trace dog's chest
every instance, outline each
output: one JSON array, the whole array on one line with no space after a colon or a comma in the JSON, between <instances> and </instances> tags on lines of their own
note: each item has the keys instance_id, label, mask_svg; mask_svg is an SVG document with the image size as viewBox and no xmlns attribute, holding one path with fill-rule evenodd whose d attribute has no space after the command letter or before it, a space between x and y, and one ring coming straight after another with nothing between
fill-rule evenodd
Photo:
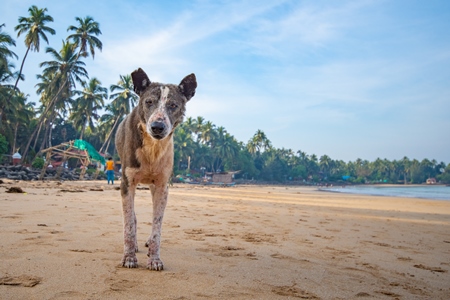
<instances>
[{"instance_id":1,"label":"dog's chest","mask_svg":"<svg viewBox=\"0 0 450 300\"><path fill-rule=\"evenodd\" d=\"M131 182L138 183L155 183L155 181L165 181L167 182L172 172L173 164L173 139L171 137L163 141L155 141L148 136L144 138L142 146L136 150L136 157L140 164L140 168L128 168L126 172L127 177Z\"/></svg>"}]
</instances>

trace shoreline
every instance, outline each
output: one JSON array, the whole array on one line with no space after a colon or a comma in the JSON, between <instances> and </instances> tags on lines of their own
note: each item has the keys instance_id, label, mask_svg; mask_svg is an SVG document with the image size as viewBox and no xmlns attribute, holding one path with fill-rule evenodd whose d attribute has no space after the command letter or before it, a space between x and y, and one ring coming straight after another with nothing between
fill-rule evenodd
<instances>
[{"instance_id":1,"label":"shoreline","mask_svg":"<svg viewBox=\"0 0 450 300\"><path fill-rule=\"evenodd\" d=\"M415 185L401 186L385 185L381 186L377 185L364 185L362 186L340 186L322 187L318 188L319 191L328 192L348 194L367 195L373 196L390 197L398 197L422 199L442 201L450 201L450 189L443 190L449 193L445 194L436 194L436 189L447 188L443 185ZM416 194L410 194L400 193L403 191L412 191L421 188ZM428 189L428 194L423 192ZM380 192L384 190L384 192Z\"/></svg>"}]
</instances>

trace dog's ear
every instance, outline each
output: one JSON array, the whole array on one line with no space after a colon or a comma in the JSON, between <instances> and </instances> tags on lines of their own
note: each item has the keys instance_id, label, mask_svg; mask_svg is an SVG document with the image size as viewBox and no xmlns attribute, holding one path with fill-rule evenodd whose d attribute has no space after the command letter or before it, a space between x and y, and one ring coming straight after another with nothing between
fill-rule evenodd
<instances>
[{"instance_id":1,"label":"dog's ear","mask_svg":"<svg viewBox=\"0 0 450 300\"><path fill-rule=\"evenodd\" d=\"M179 85L179 88L181 92L186 98L188 101L195 95L195 91L197 87L197 83L195 74L193 73L184 78Z\"/></svg>"},{"instance_id":2,"label":"dog's ear","mask_svg":"<svg viewBox=\"0 0 450 300\"><path fill-rule=\"evenodd\" d=\"M134 87L134 90L138 95L146 89L150 84L151 83L146 73L140 68L139 69L132 72L131 75Z\"/></svg>"}]
</instances>

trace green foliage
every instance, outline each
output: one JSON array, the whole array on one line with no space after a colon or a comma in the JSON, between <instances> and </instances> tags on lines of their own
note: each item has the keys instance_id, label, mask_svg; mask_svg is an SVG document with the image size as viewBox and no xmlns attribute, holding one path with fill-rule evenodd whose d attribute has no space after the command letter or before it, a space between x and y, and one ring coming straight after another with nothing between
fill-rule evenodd
<instances>
[{"instance_id":1,"label":"green foliage","mask_svg":"<svg viewBox=\"0 0 450 300\"><path fill-rule=\"evenodd\" d=\"M304 179L307 178L307 170L305 166L303 165L297 165L292 168L291 176L294 178Z\"/></svg>"},{"instance_id":2,"label":"green foliage","mask_svg":"<svg viewBox=\"0 0 450 300\"><path fill-rule=\"evenodd\" d=\"M38 157L33 161L32 166L32 168L38 169L42 169L44 165L44 159L40 157Z\"/></svg>"},{"instance_id":3,"label":"green foliage","mask_svg":"<svg viewBox=\"0 0 450 300\"><path fill-rule=\"evenodd\" d=\"M1 133L0 136L0 155L2 155L6 153L7 153L8 147L8 142L5 137Z\"/></svg>"},{"instance_id":4,"label":"green foliage","mask_svg":"<svg viewBox=\"0 0 450 300\"><path fill-rule=\"evenodd\" d=\"M86 174L92 175L92 174L96 173L97 169L95 168L89 168L86 170Z\"/></svg>"}]
</instances>

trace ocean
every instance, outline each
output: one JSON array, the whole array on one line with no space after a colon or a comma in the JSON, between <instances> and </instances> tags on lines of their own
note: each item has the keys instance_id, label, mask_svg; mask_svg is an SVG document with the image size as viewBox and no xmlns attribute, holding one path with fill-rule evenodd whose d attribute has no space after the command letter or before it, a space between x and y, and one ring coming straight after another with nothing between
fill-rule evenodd
<instances>
[{"instance_id":1,"label":"ocean","mask_svg":"<svg viewBox=\"0 0 450 300\"><path fill-rule=\"evenodd\" d=\"M359 194L370 195L383 196L404 197L441 200L450 200L450 186L441 186L443 185L431 186L427 185L421 186L377 186L372 185L368 186L348 186L342 187L338 186L334 187L321 188L318 190L324 191L344 193Z\"/></svg>"}]
</instances>

